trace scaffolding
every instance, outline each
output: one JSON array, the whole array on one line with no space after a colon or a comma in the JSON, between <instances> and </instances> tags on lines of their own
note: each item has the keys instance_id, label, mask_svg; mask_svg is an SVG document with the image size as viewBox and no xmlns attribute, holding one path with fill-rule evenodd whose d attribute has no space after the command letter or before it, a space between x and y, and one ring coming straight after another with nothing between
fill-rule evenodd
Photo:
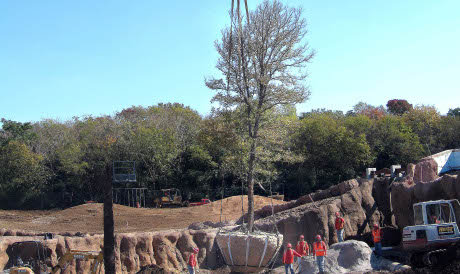
<instances>
[{"instance_id":1,"label":"scaffolding","mask_svg":"<svg viewBox=\"0 0 460 274\"><path fill-rule=\"evenodd\" d=\"M112 190L112 197L115 204L118 204L133 207L141 207L145 208L146 206L146 194L147 188L116 188Z\"/></svg>"},{"instance_id":2,"label":"scaffolding","mask_svg":"<svg viewBox=\"0 0 460 274\"><path fill-rule=\"evenodd\" d=\"M136 166L134 161L114 161L112 170L113 174L112 178L113 180L113 184L121 185L124 187L112 188L112 199L114 203L127 206L140 208L141 207L146 207L146 194L147 188L135 187L131 186L137 182L136 172L135 168Z\"/></svg>"}]
</instances>

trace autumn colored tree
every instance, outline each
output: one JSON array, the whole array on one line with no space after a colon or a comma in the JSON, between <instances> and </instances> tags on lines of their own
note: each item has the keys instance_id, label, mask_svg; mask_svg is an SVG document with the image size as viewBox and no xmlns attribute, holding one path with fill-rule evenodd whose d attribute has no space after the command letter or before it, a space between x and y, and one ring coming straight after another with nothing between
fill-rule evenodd
<instances>
[{"instance_id":1,"label":"autumn colored tree","mask_svg":"<svg viewBox=\"0 0 460 274\"><path fill-rule=\"evenodd\" d=\"M376 107L363 102L358 102L353 108L353 114L358 115L364 115L372 119L377 120L382 118L386 115L386 111L384 107L382 106L378 106Z\"/></svg>"},{"instance_id":2,"label":"autumn colored tree","mask_svg":"<svg viewBox=\"0 0 460 274\"><path fill-rule=\"evenodd\" d=\"M406 101L408 100L398 99L392 99L394 100L389 100L386 105L388 110L391 114L398 115L403 115L403 114L412 110L413 106Z\"/></svg>"}]
</instances>

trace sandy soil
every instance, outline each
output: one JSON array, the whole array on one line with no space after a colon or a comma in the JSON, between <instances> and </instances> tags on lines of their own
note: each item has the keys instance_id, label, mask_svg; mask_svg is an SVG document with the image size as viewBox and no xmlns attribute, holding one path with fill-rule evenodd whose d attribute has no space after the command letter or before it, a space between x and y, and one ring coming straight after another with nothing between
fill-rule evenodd
<instances>
[{"instance_id":1,"label":"sandy soil","mask_svg":"<svg viewBox=\"0 0 460 274\"><path fill-rule=\"evenodd\" d=\"M19 230L43 232L62 233L68 232L71 233L103 233L103 204L85 204L62 210L36 211L0 210L0 228ZM114 204L115 232L122 232L153 231L184 228L192 223L197 222L211 221L216 222L220 220L221 202L220 200L207 205L183 208L167 208L161 209L139 208L133 208ZM235 220L241 217L241 196L235 196L223 199L223 220ZM256 210L266 205L270 205L272 200L265 197L255 196L255 208ZM244 209L247 210L247 196L244 196ZM273 204L281 204L286 202L273 200Z\"/></svg>"}]
</instances>

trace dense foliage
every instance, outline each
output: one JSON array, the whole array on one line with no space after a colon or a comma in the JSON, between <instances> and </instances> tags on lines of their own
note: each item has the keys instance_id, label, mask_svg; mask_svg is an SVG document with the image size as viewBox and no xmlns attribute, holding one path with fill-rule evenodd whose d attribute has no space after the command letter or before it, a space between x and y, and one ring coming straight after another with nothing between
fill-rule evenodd
<instances>
[{"instance_id":1,"label":"dense foliage","mask_svg":"<svg viewBox=\"0 0 460 274\"><path fill-rule=\"evenodd\" d=\"M172 187L181 188L184 198L194 200L207 196L212 199L220 198L223 183L226 196L241 193L241 183L246 180L249 147L243 123L225 112L217 111L206 117L202 117L195 111L180 104L161 104L148 107L131 107L109 116L76 118L64 122L48 119L33 123L22 123L2 119L3 126L0 132L0 208L47 208L71 206L89 200L101 201L103 181L111 178L110 169L113 160L135 160L138 179L136 186L146 187L151 190ZM297 116L294 107L277 108L270 112L268 126L260 132L261 146L257 160L255 181L266 189L270 181L274 191L284 192L289 200L306 193L332 185L344 180L361 176L366 167L374 166L379 169L397 163L405 165L429 154L460 147L460 117L456 115L442 115L432 106L416 106L402 114L395 114L383 108L360 103L354 109L346 114L338 111L318 110ZM256 194L267 195L260 187L255 187Z\"/></svg>"}]
</instances>

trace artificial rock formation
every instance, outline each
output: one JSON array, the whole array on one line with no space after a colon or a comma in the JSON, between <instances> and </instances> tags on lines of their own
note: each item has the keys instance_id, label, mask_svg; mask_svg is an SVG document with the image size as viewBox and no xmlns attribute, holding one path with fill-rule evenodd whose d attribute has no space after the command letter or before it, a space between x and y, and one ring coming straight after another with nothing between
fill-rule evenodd
<instances>
[{"instance_id":1,"label":"artificial rock formation","mask_svg":"<svg viewBox=\"0 0 460 274\"><path fill-rule=\"evenodd\" d=\"M157 265L169 273L176 273L183 270L186 266L185 262L188 256L195 246L199 248L198 261L200 267L207 268L215 268L222 265L222 260L214 240L218 230L206 230L198 231L180 230L178 231L170 231L139 233L132 233L116 234L116 244L115 249L117 273L135 273L143 267L151 265ZM58 259L69 249L91 250L100 251L103 244L103 235L92 235L94 236L76 237L67 237L59 236L50 240L43 240L43 237L32 236L20 237L14 236L0 237L0 270L10 267L11 261L11 252L10 245L16 241L41 240L50 257L52 264L55 265ZM91 262L82 262L78 261L70 264L64 273L87 273Z\"/></svg>"},{"instance_id":2,"label":"artificial rock formation","mask_svg":"<svg viewBox=\"0 0 460 274\"><path fill-rule=\"evenodd\" d=\"M416 165L410 164L407 169L408 171L406 176L394 182L391 187L391 203L396 222L400 229L414 224L413 213L412 207L414 203L433 200L446 199L460 199L460 176L456 173L446 174L439 177L437 174L437 163L431 159L427 158ZM459 215L456 219L460 221Z\"/></svg>"},{"instance_id":3,"label":"artificial rock formation","mask_svg":"<svg viewBox=\"0 0 460 274\"><path fill-rule=\"evenodd\" d=\"M345 222L345 237L360 235L370 232L371 226L375 223L380 223L383 219L383 215L378 209L377 203L372 196L373 190L374 180L363 180L352 185L347 192L339 196L330 197L317 201L308 203L286 210L277 213L273 216L266 217L256 221L256 226L261 230L268 231L272 231L274 223L278 230L284 237L284 244L290 243L294 244L297 242L299 235L304 235L307 242L312 243L317 235L321 235L323 239L326 243L332 244L337 242L337 237L335 227L335 213L340 212L344 216Z\"/></svg>"}]
</instances>

